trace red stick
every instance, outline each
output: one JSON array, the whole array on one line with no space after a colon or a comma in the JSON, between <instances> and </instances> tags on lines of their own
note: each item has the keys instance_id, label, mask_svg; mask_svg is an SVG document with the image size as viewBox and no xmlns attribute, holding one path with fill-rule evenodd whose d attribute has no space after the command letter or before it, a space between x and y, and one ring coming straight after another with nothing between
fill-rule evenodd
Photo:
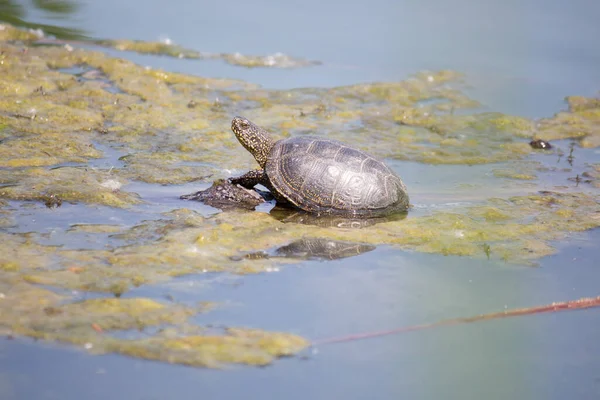
<instances>
[{"instance_id":1,"label":"red stick","mask_svg":"<svg viewBox=\"0 0 600 400\"><path fill-rule=\"evenodd\" d=\"M478 315L471 317L465 317L439 321L438 322L411 326L382 331L370 332L355 334L341 337L337 337L314 341L313 346L353 341L378 337L414 331L437 327L461 324L462 323L470 323L479 321L543 313L584 309L596 307L600 307L600 296L593 298L583 298L571 301L553 303L549 305L503 311L494 313Z\"/></svg>"}]
</instances>

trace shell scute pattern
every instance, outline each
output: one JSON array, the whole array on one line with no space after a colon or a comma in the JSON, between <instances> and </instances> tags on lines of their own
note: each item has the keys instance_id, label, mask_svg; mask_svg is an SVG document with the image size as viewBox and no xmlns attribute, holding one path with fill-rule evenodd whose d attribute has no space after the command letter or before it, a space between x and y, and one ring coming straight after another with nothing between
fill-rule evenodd
<instances>
[{"instance_id":1,"label":"shell scute pattern","mask_svg":"<svg viewBox=\"0 0 600 400\"><path fill-rule=\"evenodd\" d=\"M293 204L308 211L325 212L386 209L398 201L394 181L399 179L386 165L363 152L346 146L338 141L312 137L297 137L278 141L270 152L266 167L266 173L275 189Z\"/></svg>"}]
</instances>

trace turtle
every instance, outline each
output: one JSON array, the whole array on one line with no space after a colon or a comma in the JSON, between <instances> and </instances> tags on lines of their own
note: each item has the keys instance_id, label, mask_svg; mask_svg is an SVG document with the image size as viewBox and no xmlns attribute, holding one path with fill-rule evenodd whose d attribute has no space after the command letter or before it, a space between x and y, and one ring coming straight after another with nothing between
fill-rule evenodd
<instances>
[{"instance_id":1,"label":"turtle","mask_svg":"<svg viewBox=\"0 0 600 400\"><path fill-rule=\"evenodd\" d=\"M299 136L276 140L264 129L245 118L237 116L232 121L232 130L242 146L254 156L260 167L235 178L229 178L230 182L248 188L261 184L269 189L278 203L286 203L301 210L319 215L330 214L359 217L383 216L396 212L406 212L409 206L409 199L406 188L400 177L382 161L362 151L335 140L314 136Z\"/></svg>"}]
</instances>

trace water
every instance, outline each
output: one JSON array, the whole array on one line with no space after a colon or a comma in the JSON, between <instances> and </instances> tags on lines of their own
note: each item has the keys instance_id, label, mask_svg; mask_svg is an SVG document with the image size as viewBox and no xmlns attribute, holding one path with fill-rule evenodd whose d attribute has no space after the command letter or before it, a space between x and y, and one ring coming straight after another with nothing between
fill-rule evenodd
<instances>
[{"instance_id":1,"label":"water","mask_svg":"<svg viewBox=\"0 0 600 400\"><path fill-rule=\"evenodd\" d=\"M167 37L184 47L211 52L236 52L261 55L278 52L324 62L319 66L294 70L248 69L231 66L219 61L194 61L107 51L145 65L204 76L238 78L270 88L329 87L363 82L400 80L419 70L455 69L465 73L473 97L492 110L538 118L548 116L564 107L565 95L594 95L600 87L599 3L590 1L453 1L392 2L383 0L361 1L247 2L109 1L82 1L75 12L58 19L26 4L26 20L81 29L93 37L159 40ZM532 316L440 328L351 343L321 346L302 357L282 360L267 368L229 367L224 371L189 368L110 355L92 357L77 349L22 339L0 341L0 399L178 399L251 397L298 399L362 398L563 399L600 399L600 309L582 311ZM336 261L306 261L273 273L250 276L184 276L160 285L144 286L128 292L125 296L175 296L180 302L223 301L225 306L195 319L200 324L245 326L296 333L315 340L359 332L381 330L589 296L599 296L600 272L597 267L599 230L570 236L557 255L544 258L538 269L473 259L404 252L385 246L360 256ZM70 213L78 214L80 223L132 223L181 206L174 195L198 190L196 186L163 187L134 183L129 189L140 193L149 203L130 212L67 205L40 219L35 208L21 212L13 231L47 233L44 244L61 244L60 235L74 222ZM414 190L417 213L448 205L438 194L453 191L458 201L475 202L481 198L453 190L460 179L481 183L494 167L441 167L406 164L407 185ZM84 234L69 245L93 249ZM514 194L526 192L528 188L513 185L499 189ZM585 151L585 161L598 162L598 151ZM198 204L197 209L207 216L216 210Z\"/></svg>"},{"instance_id":2,"label":"water","mask_svg":"<svg viewBox=\"0 0 600 400\"><path fill-rule=\"evenodd\" d=\"M564 107L563 97L576 94L590 96L598 92L600 53L600 25L596 22L600 11L600 3L587 0L577 0L567 3L555 0L473 2L468 0L448 2L437 0L395 2L388 0L359 0L322 2L317 0L278 2L266 0L249 2L232 0L226 2L150 1L144 2L108 0L103 2L81 1L79 11L58 23L64 26L83 29L92 37L158 40L167 38L184 47L215 53L223 52L264 55L279 52L324 62L322 66L296 70L246 69L227 65L220 61L204 62L127 54L126 56L141 64L203 76L238 78L273 88L322 86L327 87L377 81L398 81L420 70L454 69L465 73L473 88L472 95L492 110L533 117L548 116ZM36 22L53 23L58 22L34 9L29 14Z\"/></svg>"},{"instance_id":3,"label":"water","mask_svg":"<svg viewBox=\"0 0 600 400\"><path fill-rule=\"evenodd\" d=\"M187 368L110 355L93 357L75 349L32 342L26 339L0 342L3 365L10 366L3 376L3 399L103 399L107 397L129 399L193 399L201 395L206 398L234 399L251 393L252 397L297 399L360 398L476 398L595 399L600 393L598 323L600 312L595 310L539 315L440 328L356 342L320 346L306 353L306 359L281 360L268 368L231 367L221 371ZM545 259L541 268L514 267L463 258L398 253L389 248L375 249L374 257L360 256L342 261L310 262L275 273L245 278L220 279L206 286L199 278L181 278L160 286L139 288L127 295L171 294L182 300L194 301L205 298L228 301L227 305L198 319L200 323L244 325L295 332L316 340L355 332L374 331L508 308L548 303L558 299L597 295L597 283L600 278L594 255L600 232L596 231L589 240L579 241L559 254Z\"/></svg>"}]
</instances>

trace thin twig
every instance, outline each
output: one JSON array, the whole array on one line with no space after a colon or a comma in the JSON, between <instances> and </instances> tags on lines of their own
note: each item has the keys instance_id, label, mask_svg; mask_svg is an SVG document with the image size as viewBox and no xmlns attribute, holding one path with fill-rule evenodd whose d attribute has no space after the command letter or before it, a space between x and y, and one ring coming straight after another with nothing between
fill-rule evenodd
<instances>
[{"instance_id":1,"label":"thin twig","mask_svg":"<svg viewBox=\"0 0 600 400\"><path fill-rule=\"evenodd\" d=\"M381 331L369 332L354 334L346 336L336 337L313 341L313 346L347 342L397 334L437 327L447 326L480 321L544 313L564 311L580 310L589 308L600 307L600 296L593 298L582 298L577 300L553 303L548 305L539 306L527 308L508 310L500 312L479 315L471 317L465 317L439 321L438 322L411 326Z\"/></svg>"}]
</instances>

